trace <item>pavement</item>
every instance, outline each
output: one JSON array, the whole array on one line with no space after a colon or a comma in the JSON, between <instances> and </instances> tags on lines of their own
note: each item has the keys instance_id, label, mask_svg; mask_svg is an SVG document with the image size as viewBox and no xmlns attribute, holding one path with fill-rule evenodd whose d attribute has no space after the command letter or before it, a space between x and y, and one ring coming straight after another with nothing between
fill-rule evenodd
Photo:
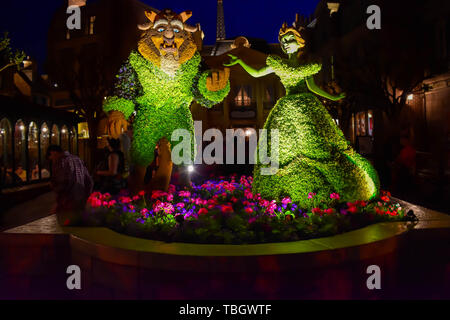
<instances>
[{"instance_id":1,"label":"pavement","mask_svg":"<svg viewBox=\"0 0 450 320\"><path fill-rule=\"evenodd\" d=\"M55 193L51 192L46 193L41 195L28 201L23 202L9 209L0 216L0 232L9 229L26 224L31 222L48 216L52 214L53 209L56 204L56 198Z\"/></svg>"}]
</instances>

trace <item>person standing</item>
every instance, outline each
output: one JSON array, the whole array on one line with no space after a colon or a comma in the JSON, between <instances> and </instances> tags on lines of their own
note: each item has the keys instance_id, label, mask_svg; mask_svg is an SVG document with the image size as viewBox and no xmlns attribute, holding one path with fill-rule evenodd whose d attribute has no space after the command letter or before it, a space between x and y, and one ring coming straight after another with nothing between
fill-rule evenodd
<instances>
[{"instance_id":1,"label":"person standing","mask_svg":"<svg viewBox=\"0 0 450 320\"><path fill-rule=\"evenodd\" d=\"M120 139L109 138L107 142L108 151L109 149L107 160L107 170L98 170L95 174L100 177L100 192L107 192L111 194L116 194L120 192L120 190L126 187L125 180L123 177L125 170L125 164L124 155L120 148Z\"/></svg>"},{"instance_id":2,"label":"person standing","mask_svg":"<svg viewBox=\"0 0 450 320\"><path fill-rule=\"evenodd\" d=\"M59 224L66 226L78 224L81 220L81 215L85 207L87 200L93 189L93 181L84 163L80 158L65 151L58 145L50 145L47 150L47 158L52 162L52 170L51 185L53 190L57 195L56 213Z\"/></svg>"}]
</instances>

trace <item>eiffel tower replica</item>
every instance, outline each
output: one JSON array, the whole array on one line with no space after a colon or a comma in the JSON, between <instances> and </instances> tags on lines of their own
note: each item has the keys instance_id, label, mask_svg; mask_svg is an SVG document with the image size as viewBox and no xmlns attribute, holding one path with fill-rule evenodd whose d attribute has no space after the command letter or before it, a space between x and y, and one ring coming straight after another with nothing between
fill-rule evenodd
<instances>
[{"instance_id":1,"label":"eiffel tower replica","mask_svg":"<svg viewBox=\"0 0 450 320\"><path fill-rule=\"evenodd\" d=\"M219 41L224 40L226 39L225 24L224 13L223 0L218 0L217 11L217 27L216 40Z\"/></svg>"}]
</instances>

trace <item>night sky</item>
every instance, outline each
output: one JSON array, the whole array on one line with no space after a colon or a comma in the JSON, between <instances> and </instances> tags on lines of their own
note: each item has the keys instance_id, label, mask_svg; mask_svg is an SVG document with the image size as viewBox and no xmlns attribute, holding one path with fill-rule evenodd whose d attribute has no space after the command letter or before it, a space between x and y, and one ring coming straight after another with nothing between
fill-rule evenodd
<instances>
[{"instance_id":1,"label":"night sky","mask_svg":"<svg viewBox=\"0 0 450 320\"><path fill-rule=\"evenodd\" d=\"M319 0L224 0L226 35L230 38L241 35L257 38L262 38L271 43L277 42L278 31L284 21L292 23L297 12L306 15L312 14ZM16 0L2 0L0 12L0 32L9 31L13 47L24 50L28 55L37 59L41 71L46 72L42 68L46 55L47 30L54 11L66 1L61 0L41 1L28 0L24 1ZM160 9L169 7L178 12L186 10L193 10L193 16L188 22L193 25L199 21L205 34L205 44L211 44L215 43L216 30L217 0L140 0L155 8Z\"/></svg>"}]
</instances>

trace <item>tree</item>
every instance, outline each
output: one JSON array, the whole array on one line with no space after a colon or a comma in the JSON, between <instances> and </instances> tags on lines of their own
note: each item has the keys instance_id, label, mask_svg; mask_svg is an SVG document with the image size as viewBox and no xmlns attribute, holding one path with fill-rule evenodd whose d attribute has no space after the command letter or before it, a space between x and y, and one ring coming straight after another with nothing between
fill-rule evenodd
<instances>
[{"instance_id":1,"label":"tree","mask_svg":"<svg viewBox=\"0 0 450 320\"><path fill-rule=\"evenodd\" d=\"M0 72L2 72L8 68L13 66L18 67L22 63L26 56L23 51L13 51L10 45L10 39L6 31L1 39L0 37Z\"/></svg>"},{"instance_id":2,"label":"tree","mask_svg":"<svg viewBox=\"0 0 450 320\"><path fill-rule=\"evenodd\" d=\"M92 153L90 168L94 167L97 160L96 153L98 140L97 137L100 121L104 114L102 108L103 99L108 93L112 85L113 80L113 76L110 70L109 61L99 53L96 46L92 46L79 51L71 50L65 51L49 65L49 72L53 80L57 82L60 88L67 90L74 105L74 110L88 122L89 134L89 147Z\"/></svg>"},{"instance_id":3,"label":"tree","mask_svg":"<svg viewBox=\"0 0 450 320\"><path fill-rule=\"evenodd\" d=\"M401 112L406 103L408 95L422 82L430 53L432 33L421 18L422 7L419 3L412 5L401 0L394 3L386 3L383 7L383 22L381 30L369 30L362 26L353 32L351 36L341 42L336 59L336 72L339 76L339 82L350 98L363 103L370 101L372 107L380 109L388 115L392 123L397 123Z\"/></svg>"}]
</instances>

